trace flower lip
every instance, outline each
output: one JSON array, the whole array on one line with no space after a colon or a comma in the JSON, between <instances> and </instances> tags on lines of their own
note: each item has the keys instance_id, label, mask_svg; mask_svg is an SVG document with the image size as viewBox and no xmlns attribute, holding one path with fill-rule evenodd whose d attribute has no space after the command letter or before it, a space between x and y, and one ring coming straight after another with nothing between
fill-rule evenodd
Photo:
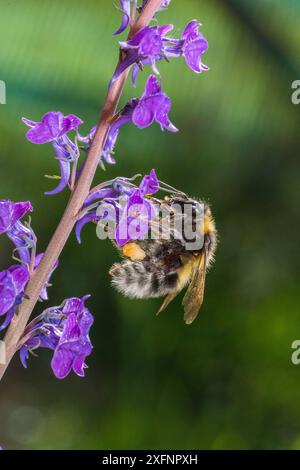
<instances>
[{"instance_id":1,"label":"flower lip","mask_svg":"<svg viewBox=\"0 0 300 470\"><path fill-rule=\"evenodd\" d=\"M30 130L27 132L26 137L30 142L37 144L41 144L53 141L73 130L77 131L79 126L84 122L76 116L72 114L65 116L61 112L57 111L50 111L45 114L42 118L40 122L31 121L26 118L22 118L22 120L26 125L30 127Z\"/></svg>"}]
</instances>

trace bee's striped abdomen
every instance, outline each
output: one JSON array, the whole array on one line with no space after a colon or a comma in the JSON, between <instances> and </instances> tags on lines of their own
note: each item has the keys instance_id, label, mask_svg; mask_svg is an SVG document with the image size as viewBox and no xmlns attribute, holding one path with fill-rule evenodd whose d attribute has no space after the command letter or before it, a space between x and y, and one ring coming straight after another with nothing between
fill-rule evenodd
<instances>
[{"instance_id":1,"label":"bee's striped abdomen","mask_svg":"<svg viewBox=\"0 0 300 470\"><path fill-rule=\"evenodd\" d=\"M160 297L169 293L176 289L178 279L178 275L176 271L168 272L158 268L154 263L138 261L124 260L123 262L114 264L110 270L110 274L112 277L112 283L115 288L124 295L130 298L139 298Z\"/></svg>"}]
</instances>

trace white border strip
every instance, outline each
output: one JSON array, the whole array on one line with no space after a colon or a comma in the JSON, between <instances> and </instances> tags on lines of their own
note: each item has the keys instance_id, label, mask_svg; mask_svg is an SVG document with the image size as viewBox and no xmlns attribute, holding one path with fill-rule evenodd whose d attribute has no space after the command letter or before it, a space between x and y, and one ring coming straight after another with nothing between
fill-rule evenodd
<instances>
[{"instance_id":1,"label":"white border strip","mask_svg":"<svg viewBox=\"0 0 300 470\"><path fill-rule=\"evenodd\" d=\"M4 341L0 341L0 363L1 365L5 365L6 363L6 350Z\"/></svg>"}]
</instances>

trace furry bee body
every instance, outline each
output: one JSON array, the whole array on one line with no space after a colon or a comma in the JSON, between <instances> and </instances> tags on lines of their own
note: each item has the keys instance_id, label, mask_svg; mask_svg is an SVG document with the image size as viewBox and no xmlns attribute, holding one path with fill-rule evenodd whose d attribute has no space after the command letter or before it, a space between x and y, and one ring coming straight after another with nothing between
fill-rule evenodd
<instances>
[{"instance_id":1,"label":"furry bee body","mask_svg":"<svg viewBox=\"0 0 300 470\"><path fill-rule=\"evenodd\" d=\"M212 264L217 242L217 238L215 226L209 206L204 203L204 218L202 227L203 233L203 245L197 250L187 250L184 238L178 239L171 237L168 241L161 238L129 242L122 248L122 254L125 259L121 262L114 264L110 270L112 278L112 285L121 293L127 297L141 299L168 296L163 305L162 309L185 287L191 284L197 270L202 269L204 279L206 269ZM161 203L171 206L180 199L168 198ZM204 260L204 269L201 268L201 260ZM186 203L186 199L181 200Z\"/></svg>"}]
</instances>

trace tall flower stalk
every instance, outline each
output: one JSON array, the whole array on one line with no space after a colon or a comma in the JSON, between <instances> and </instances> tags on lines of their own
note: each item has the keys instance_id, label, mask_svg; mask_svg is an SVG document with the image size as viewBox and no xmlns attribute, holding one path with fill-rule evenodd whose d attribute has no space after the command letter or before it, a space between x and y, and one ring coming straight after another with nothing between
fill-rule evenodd
<instances>
[{"instance_id":1,"label":"tall flower stalk","mask_svg":"<svg viewBox=\"0 0 300 470\"><path fill-rule=\"evenodd\" d=\"M14 354L19 350L22 363L26 368L29 354L38 348L46 348L53 351L51 366L56 378L64 378L72 371L82 377L87 366L85 359L93 352L89 332L94 320L92 314L85 305L88 295L81 299L74 297L67 299L59 307L50 307L29 323L30 316L38 300L46 300L51 275L57 267L59 257L69 236L76 225L75 233L79 242L82 227L89 222L106 222L110 217L109 212L114 211L117 217L113 238L117 245L122 246L133 240L143 240L149 230L148 221L155 217L157 209L147 198L161 189L169 191L170 187L159 182L154 169L142 179L138 187L133 183L134 177L130 179L121 177L91 187L97 167L116 163L114 152L120 130L128 122L143 130L156 122L162 131L177 132L178 130L170 120L171 100L165 92L156 65L158 61L183 57L191 70L198 74L209 69L202 62L202 54L208 49L208 43L199 31L200 24L195 20L189 22L178 40L168 36L174 25L152 26L148 25L155 15L169 6L171 0L120 0L122 19L121 26L115 34L121 33L130 25L127 41L120 42L120 57L110 82L98 124L85 136L80 135L79 128L84 121L72 114L64 115L58 111L49 111L38 122L24 117L23 122L28 127L26 137L32 144L51 144L60 168L60 181L57 187L46 193L53 195L68 188L71 194L66 208L45 252L37 254L37 238L31 227L31 221L23 221L24 216L33 209L29 202L17 203L0 199L0 235L4 234L15 244L14 259L18 263L0 272L0 316L4 316L0 330L8 328L4 339L4 360L0 367L0 380L4 374ZM117 108L122 91L131 68L133 66L133 85L139 71L147 65L151 66L153 74L147 77L143 94L131 100L117 112ZM83 149L86 156L83 165L77 166Z\"/></svg>"},{"instance_id":2,"label":"tall flower stalk","mask_svg":"<svg viewBox=\"0 0 300 470\"><path fill-rule=\"evenodd\" d=\"M124 86L130 69L126 69L115 81L109 90L106 97L89 151L86 158L85 164L77 183L73 190L64 213L51 239L43 257L37 268L28 283L25 292L24 298L19 308L18 314L10 325L4 338L5 348L5 364L0 364L0 379L2 378L12 358L17 351L19 342L24 332L30 316L49 277L73 229L80 211L89 192L99 161L99 156L102 152L106 136L117 107ZM162 0L148 0L137 20L133 23L129 33L129 38L143 28L147 26L162 5Z\"/></svg>"}]
</instances>

